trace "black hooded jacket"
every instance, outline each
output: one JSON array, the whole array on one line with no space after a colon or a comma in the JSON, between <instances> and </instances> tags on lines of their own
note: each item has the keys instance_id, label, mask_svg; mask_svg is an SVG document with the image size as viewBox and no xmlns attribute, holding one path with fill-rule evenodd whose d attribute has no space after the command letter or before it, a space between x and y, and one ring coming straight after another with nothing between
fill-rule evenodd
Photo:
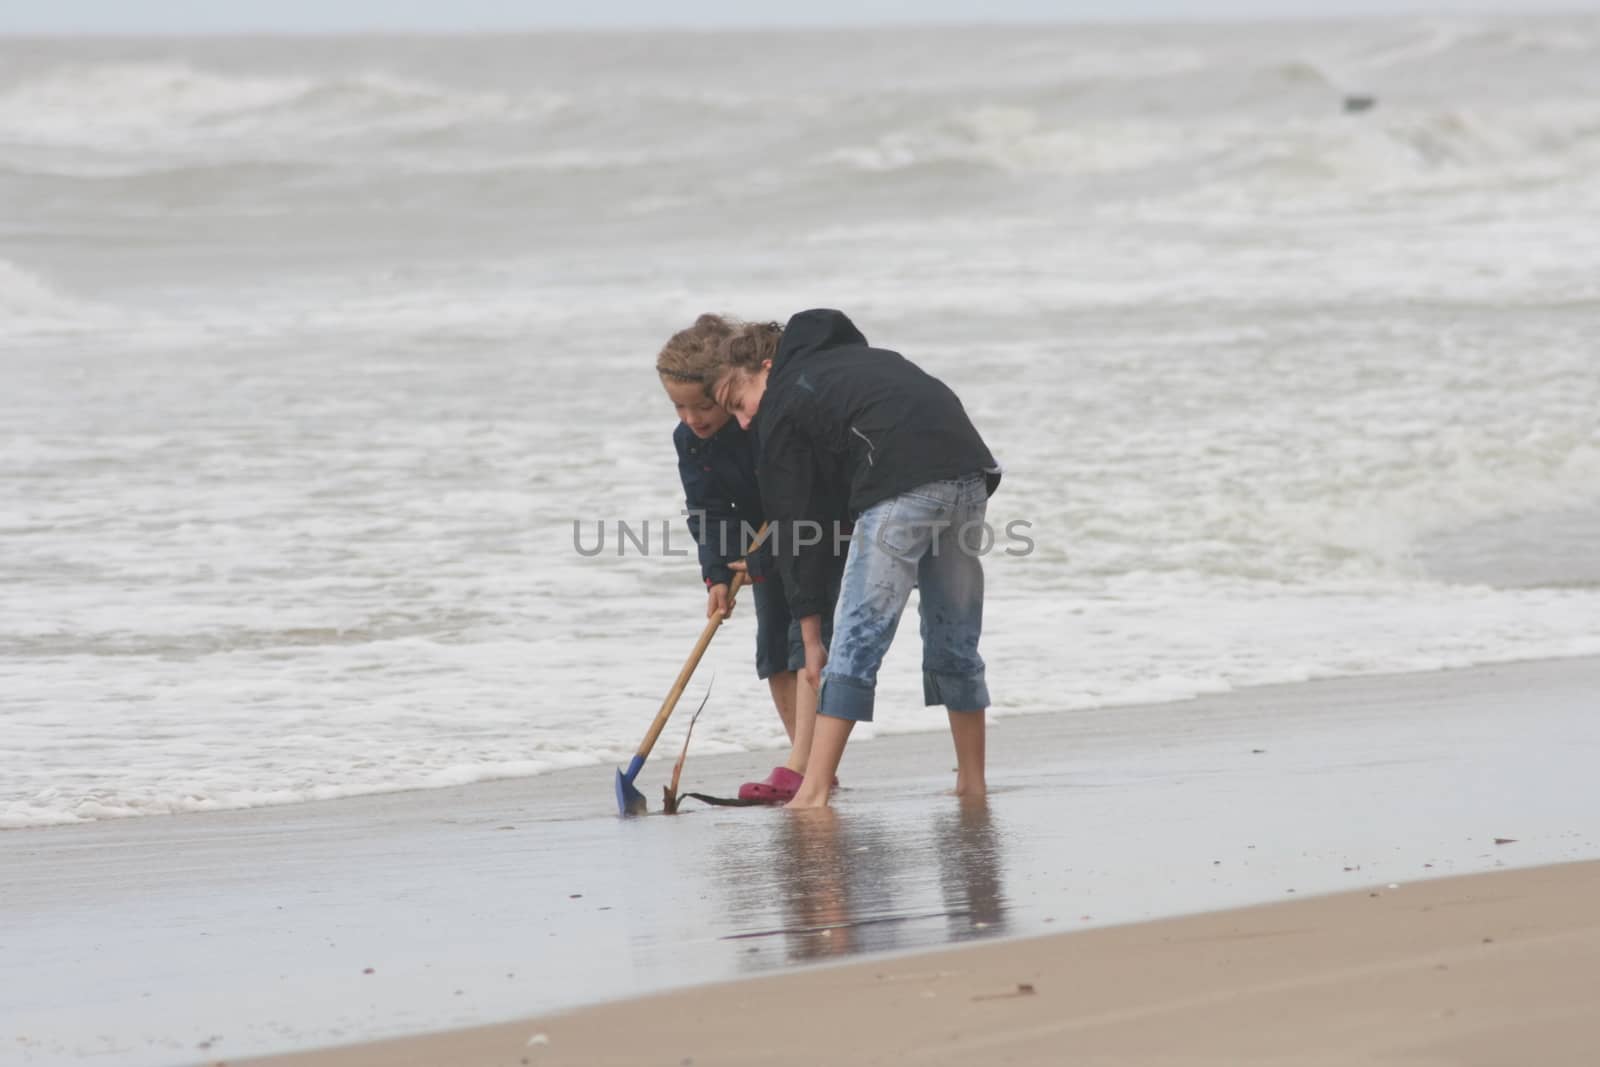
<instances>
[{"instance_id":1,"label":"black hooded jacket","mask_svg":"<svg viewBox=\"0 0 1600 1067\"><path fill-rule=\"evenodd\" d=\"M985 472L991 494L999 483L999 467L956 396L948 387L897 353L871 347L851 321L839 311L818 308L794 315L785 327L755 420L760 443L757 475L766 516L777 530L773 548L793 617L802 618L826 611L828 567L832 565L832 521L843 506L852 519L872 505L929 482ZM806 520L823 524L822 543L809 547L795 525Z\"/></svg>"}]
</instances>

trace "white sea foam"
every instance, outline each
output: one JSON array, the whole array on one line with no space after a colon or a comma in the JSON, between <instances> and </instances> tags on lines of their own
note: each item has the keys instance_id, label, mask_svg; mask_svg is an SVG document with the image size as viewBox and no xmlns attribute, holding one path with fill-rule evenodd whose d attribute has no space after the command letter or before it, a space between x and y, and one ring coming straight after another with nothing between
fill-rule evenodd
<instances>
[{"instance_id":1,"label":"white sea foam","mask_svg":"<svg viewBox=\"0 0 1600 1067\"><path fill-rule=\"evenodd\" d=\"M342 138L367 143L378 137L404 137L449 130L461 124L535 122L559 111L566 102L556 94L533 92L518 95L455 89L381 71L349 73L320 77L227 73L182 63L131 62L100 65L71 64L25 81L0 94L0 139L29 145L123 153L160 153L144 163L146 167L169 165L172 153L198 153L201 159L214 162L218 148L231 145L245 160L324 155ZM128 173L130 160L115 163L109 173Z\"/></svg>"},{"instance_id":2,"label":"white sea foam","mask_svg":"<svg viewBox=\"0 0 1600 1067\"><path fill-rule=\"evenodd\" d=\"M74 306L72 302L51 289L42 280L11 262L0 260L0 309L8 316L29 316L45 314L70 312Z\"/></svg>"},{"instance_id":3,"label":"white sea foam","mask_svg":"<svg viewBox=\"0 0 1600 1067\"><path fill-rule=\"evenodd\" d=\"M7 336L41 332L56 333L103 328L112 318L111 310L68 295L52 285L41 276L13 262L0 258L0 341Z\"/></svg>"},{"instance_id":4,"label":"white sea foam","mask_svg":"<svg viewBox=\"0 0 1600 1067\"><path fill-rule=\"evenodd\" d=\"M1036 110L1012 106L969 109L881 134L873 143L837 148L830 158L851 169L876 173L958 165L1018 174L1052 174L1080 178L1121 175L1164 186L1183 176L1182 197L1232 197L1258 204L1264 199L1307 198L1345 203L1379 192L1423 192L1515 182L1581 180L1600 163L1600 105L1563 102L1543 105L1499 104L1474 108L1390 108L1382 114L1356 120L1334 114L1267 123L1231 116L1193 119L1178 137L1171 120L1120 117L1051 122Z\"/></svg>"},{"instance_id":5,"label":"white sea foam","mask_svg":"<svg viewBox=\"0 0 1600 1067\"><path fill-rule=\"evenodd\" d=\"M24 81L0 95L0 131L13 140L28 137L66 141L89 141L120 132L155 137L179 127L214 121L292 101L309 91L313 83L306 78L252 77L208 73L180 63L115 63L104 65L71 65Z\"/></svg>"}]
</instances>

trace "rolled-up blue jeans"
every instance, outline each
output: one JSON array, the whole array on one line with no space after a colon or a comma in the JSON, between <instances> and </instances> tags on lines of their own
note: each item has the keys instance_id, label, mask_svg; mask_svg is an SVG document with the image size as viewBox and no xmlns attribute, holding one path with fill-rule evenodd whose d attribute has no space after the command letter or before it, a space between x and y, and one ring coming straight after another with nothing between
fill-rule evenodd
<instances>
[{"instance_id":1,"label":"rolled-up blue jeans","mask_svg":"<svg viewBox=\"0 0 1600 1067\"><path fill-rule=\"evenodd\" d=\"M918 587L923 645L923 682L925 705L941 704L954 711L980 711L989 705L984 663L977 649L982 627L984 580L981 556L990 546L990 534L984 523L988 493L981 473L956 479L926 483L865 509L856 520L834 616L833 633L819 701L819 714L857 721L872 721L877 672L890 645L912 589Z\"/></svg>"}]
</instances>

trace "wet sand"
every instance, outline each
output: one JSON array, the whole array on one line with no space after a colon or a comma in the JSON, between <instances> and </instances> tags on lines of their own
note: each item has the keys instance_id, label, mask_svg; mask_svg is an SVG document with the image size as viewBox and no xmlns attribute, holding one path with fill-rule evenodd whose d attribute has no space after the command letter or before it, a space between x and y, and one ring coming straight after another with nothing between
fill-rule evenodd
<instances>
[{"instance_id":1,"label":"wet sand","mask_svg":"<svg viewBox=\"0 0 1600 1067\"><path fill-rule=\"evenodd\" d=\"M618 819L605 767L463 788L205 815L153 818L0 834L0 989L5 1053L28 1065L93 1060L137 1065L209 1062L531 1018L640 995L785 972L784 982L826 982L802 966L870 955L918 974L924 951L998 938L995 971L981 971L983 992L1005 992L1012 972L1046 935L1204 912L1397 883L1403 891L1353 899L1398 907L1422 879L1600 858L1600 811L1592 781L1600 744L1600 659L1578 659L1266 688L1174 704L997 720L991 737L991 802L967 809L945 795L953 778L946 734L887 737L850 747L836 818L818 825L774 810L697 809L677 818ZM771 755L691 756L685 784L720 792L767 769ZM670 733L640 782L657 797L675 746Z\"/></svg>"},{"instance_id":2,"label":"wet sand","mask_svg":"<svg viewBox=\"0 0 1600 1067\"><path fill-rule=\"evenodd\" d=\"M1600 1044L1600 907L1600 862L1455 878L1193 917L870 961L753 981L726 983L512 1024L259 1061L259 1067L363 1067L404 1064L505 1065L692 1065L920 1063L961 1067L977 1063L1210 1064L1315 1064L1590 1065Z\"/></svg>"}]
</instances>

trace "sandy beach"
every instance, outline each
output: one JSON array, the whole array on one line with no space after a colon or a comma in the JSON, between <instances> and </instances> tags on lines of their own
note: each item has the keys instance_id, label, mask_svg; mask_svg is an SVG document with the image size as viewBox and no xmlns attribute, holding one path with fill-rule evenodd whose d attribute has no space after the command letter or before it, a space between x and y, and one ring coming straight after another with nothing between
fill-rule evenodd
<instances>
[{"instance_id":1,"label":"sandy beach","mask_svg":"<svg viewBox=\"0 0 1600 1067\"><path fill-rule=\"evenodd\" d=\"M205 1064L396 1038L422 1040L355 1053L374 1062L534 1062L744 1062L787 1055L783 1028L762 1023L790 999L853 993L831 1036L839 1062L912 1047L937 1056L996 1043L978 1062L1028 1062L1037 1041L1074 1040L1084 1055L1286 1056L1436 1055L1413 1062L1508 1062L1460 1058L1517 1038L1554 1063L1583 1028L1570 999L1593 984L1593 893L1600 827L1593 785L1600 660L1575 659L1263 688L1172 704L1002 719L993 724L990 803L965 809L949 797L948 737L937 733L880 738L851 748L834 819L802 820L777 810L697 809L675 818L618 819L605 767L449 789L247 810L6 832L0 951L6 1055L21 1063ZM691 755L684 784L720 792L765 767L766 754ZM1372 1029L1362 1012L1399 1012L1409 1002L1419 1012ZM671 769L664 755L640 779L654 795ZM1472 1028L1423 1018L1453 1008ZM709 1005L716 1025L696 1023L696 1004ZM465 1029L534 1017L505 1031ZM627 998L667 994L636 1011ZM442 1059L433 1040L463 1043Z\"/></svg>"},{"instance_id":2,"label":"sandy beach","mask_svg":"<svg viewBox=\"0 0 1600 1067\"><path fill-rule=\"evenodd\" d=\"M1440 880L1199 916L809 970L785 977L728 983L506 1025L260 1061L280 1067L362 1067L401 1064L509 1065L902 1063L1289 1064L1592 1065L1600 1033L1595 991L1600 984L1600 862Z\"/></svg>"}]
</instances>

